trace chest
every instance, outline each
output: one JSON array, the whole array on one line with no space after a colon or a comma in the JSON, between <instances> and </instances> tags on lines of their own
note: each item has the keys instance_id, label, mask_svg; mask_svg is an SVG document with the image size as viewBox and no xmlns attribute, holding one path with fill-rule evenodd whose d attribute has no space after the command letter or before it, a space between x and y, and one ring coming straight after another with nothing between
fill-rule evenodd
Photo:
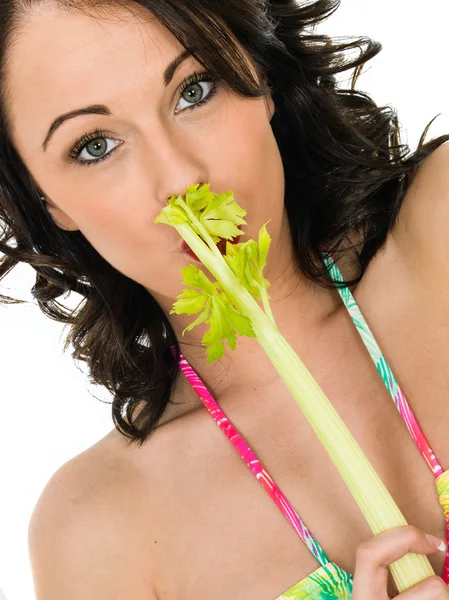
<instances>
[{"instance_id":1,"label":"chest","mask_svg":"<svg viewBox=\"0 0 449 600\"><path fill-rule=\"evenodd\" d=\"M158 593L161 600L229 600L273 600L320 566L205 408L166 424L157 497L160 532L157 541L160 570ZM333 328L299 354L360 445L410 524L445 540L445 524L433 476L415 444L345 308ZM330 560L354 574L356 547L372 535L346 486L282 382L275 380L269 387L236 398L231 395L220 399L220 405L315 537ZM443 469L449 469L449 341L448 310L442 301L410 277L391 242L375 257L353 295ZM144 501L153 474L144 472L138 498ZM444 555L428 557L436 573L442 575ZM389 594L395 595L390 577Z\"/></svg>"},{"instance_id":2,"label":"chest","mask_svg":"<svg viewBox=\"0 0 449 600\"><path fill-rule=\"evenodd\" d=\"M170 558L162 575L164 598L206 598L246 600L273 600L319 566L317 562L206 410L180 420L177 430L172 432L174 460L170 461L170 477L161 496L161 509L165 522L170 522L169 535L162 536L158 551ZM228 398L222 403L225 412L322 546L328 558L354 574L356 547L372 535L351 495L294 402L281 384L276 382L257 397L246 396L244 402ZM374 466L409 523L445 539L445 525L435 486L435 480L424 461L354 328L342 326L342 332L334 349L326 339L307 356L306 364ZM419 422L443 467L449 469L449 448L448 441L449 405L443 394L449 383L444 365L449 356L438 348L431 361L436 377L425 369L414 368L390 348L397 364L390 366L400 381ZM430 560L437 574L441 574L444 556L432 556ZM428 397L435 398L435 410L429 410ZM421 359L430 363L427 354Z\"/></svg>"}]
</instances>

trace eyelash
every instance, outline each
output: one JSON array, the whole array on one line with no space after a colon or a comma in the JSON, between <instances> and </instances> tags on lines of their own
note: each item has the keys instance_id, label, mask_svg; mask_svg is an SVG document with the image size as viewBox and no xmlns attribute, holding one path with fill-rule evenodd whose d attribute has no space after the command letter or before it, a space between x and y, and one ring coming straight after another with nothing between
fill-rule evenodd
<instances>
[{"instance_id":1,"label":"eyelash","mask_svg":"<svg viewBox=\"0 0 449 600\"><path fill-rule=\"evenodd\" d=\"M110 157L121 144L119 144L112 150L103 156L97 159L88 160L78 159L82 152L91 141L107 138L110 134L104 130L96 129L95 130L82 136L73 146L68 155L70 163L76 163L82 166L92 166ZM216 93L218 89L219 85L212 75L207 72L203 72L199 74L195 72L183 81L180 87L178 94L180 96L190 87L197 83L204 81L211 82L213 85L208 95L203 99L189 107L183 109L177 112L183 112L193 110L209 102Z\"/></svg>"}]
</instances>

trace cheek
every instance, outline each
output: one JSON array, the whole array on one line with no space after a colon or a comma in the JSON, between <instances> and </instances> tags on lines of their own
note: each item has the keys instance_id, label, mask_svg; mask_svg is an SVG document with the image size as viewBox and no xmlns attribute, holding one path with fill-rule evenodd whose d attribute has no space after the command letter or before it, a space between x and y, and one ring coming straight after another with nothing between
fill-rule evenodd
<instances>
[{"instance_id":1,"label":"cheek","mask_svg":"<svg viewBox=\"0 0 449 600\"><path fill-rule=\"evenodd\" d=\"M276 140L266 114L264 102L259 99L246 103L250 105L246 110L241 110L240 114L233 125L232 136L228 136L227 144L221 144L216 164L232 165L232 172L229 176L229 180L235 185L235 190L240 193L243 206L248 213L245 218L248 223L248 236L257 239L259 229L267 220L272 219L267 227L274 241L279 232L282 222L284 210L284 197L285 185L283 163ZM222 177L221 169L217 169L218 174ZM220 150L228 147L228 152Z\"/></svg>"},{"instance_id":2,"label":"cheek","mask_svg":"<svg viewBox=\"0 0 449 600\"><path fill-rule=\"evenodd\" d=\"M259 231L263 224L268 222L267 230L272 240L265 275L270 280L275 280L284 267L284 263L290 252L290 239L284 202L285 186L285 177L282 159L277 142L265 112L265 107L257 119L250 115L241 123L241 129L233 156L233 161L236 167L234 180L239 183L235 187L241 192L242 198L247 202L243 205L248 214L244 217L247 222L247 235L244 239L258 239Z\"/></svg>"},{"instance_id":3,"label":"cheek","mask_svg":"<svg viewBox=\"0 0 449 600\"><path fill-rule=\"evenodd\" d=\"M167 226L154 224L154 219L163 207L144 202L145 198L141 190L139 195L135 196L141 199L140 204L134 202L125 204L122 199L105 194L108 203L98 204L93 208L79 206L78 225L82 233L94 248L118 271L142 285L151 286L158 282L159 287L168 286L165 292L169 294L169 286L177 283L180 277L170 276L172 268L175 275L175 264L173 266L174 250L179 238L175 230ZM176 295L182 290L175 288ZM179 273L179 264L176 269Z\"/></svg>"}]
</instances>

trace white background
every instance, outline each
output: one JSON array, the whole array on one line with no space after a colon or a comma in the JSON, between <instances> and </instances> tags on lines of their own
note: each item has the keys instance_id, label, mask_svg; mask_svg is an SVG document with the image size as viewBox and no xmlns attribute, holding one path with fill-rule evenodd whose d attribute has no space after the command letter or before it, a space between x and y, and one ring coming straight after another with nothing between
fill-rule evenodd
<instances>
[{"instance_id":1,"label":"white background","mask_svg":"<svg viewBox=\"0 0 449 600\"><path fill-rule=\"evenodd\" d=\"M0 307L0 372L1 376L0 469L2 488L0 499L0 586L8 600L34 600L34 595L27 550L27 527L31 512L45 484L59 466L94 443L113 427L109 405L99 402L95 397L110 401L109 395L102 389L89 385L86 376L74 365L69 352L62 356L63 326L45 317L33 303L28 305ZM432 126L427 139L449 132L447 68L447 27L449 12L447 0L428 0L424 11L421 4L402 0L342 0L341 8L318 29L332 35L367 35L383 44L384 50L367 65L356 87L370 93L378 105L388 104L397 108L404 133L402 141L414 149L426 124L439 113L443 113ZM31 300L30 290L34 282L32 268L22 265L3 281L0 291L4 294ZM81 297L75 296L69 303L73 307Z\"/></svg>"}]
</instances>

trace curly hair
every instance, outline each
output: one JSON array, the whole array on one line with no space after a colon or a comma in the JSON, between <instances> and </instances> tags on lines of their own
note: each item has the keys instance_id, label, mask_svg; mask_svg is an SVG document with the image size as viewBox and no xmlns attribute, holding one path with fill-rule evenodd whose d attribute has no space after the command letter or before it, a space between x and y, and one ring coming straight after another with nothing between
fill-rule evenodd
<instances>
[{"instance_id":1,"label":"curly hair","mask_svg":"<svg viewBox=\"0 0 449 600\"><path fill-rule=\"evenodd\" d=\"M424 158L449 138L444 135L424 144L429 122L414 153L400 141L400 127L394 108L377 106L369 95L354 88L365 63L382 51L382 44L367 37L335 39L315 33L314 26L328 18L340 6L340 0L228 0L224 3L210 0L49 0L63 10L93 11L106 15L115 7L148 9L217 80L225 81L231 90L242 97L255 98L272 93L276 111L270 123L282 157L285 176L285 202L298 270L321 286L333 286L319 253L323 244L334 258L348 252L356 267L356 276L345 283L355 285L395 224L413 174ZM165 413L179 371L179 346L174 331L160 306L144 287L116 270L98 253L80 232L61 230L47 212L38 187L13 144L8 116L7 72L9 52L31 10L46 0L0 0L0 224L1 280L21 261L29 264L37 274L31 292L42 312L52 319L71 326L64 345L64 352L72 343L74 360L87 362L90 382L106 387L113 397L112 415L115 426L131 443L143 444ZM58 298L73 291L84 297L73 311L58 302ZM353 68L351 89L339 89L335 75ZM244 51L265 83L259 85L251 74ZM0 301L7 304L24 302L0 294Z\"/></svg>"}]
</instances>

